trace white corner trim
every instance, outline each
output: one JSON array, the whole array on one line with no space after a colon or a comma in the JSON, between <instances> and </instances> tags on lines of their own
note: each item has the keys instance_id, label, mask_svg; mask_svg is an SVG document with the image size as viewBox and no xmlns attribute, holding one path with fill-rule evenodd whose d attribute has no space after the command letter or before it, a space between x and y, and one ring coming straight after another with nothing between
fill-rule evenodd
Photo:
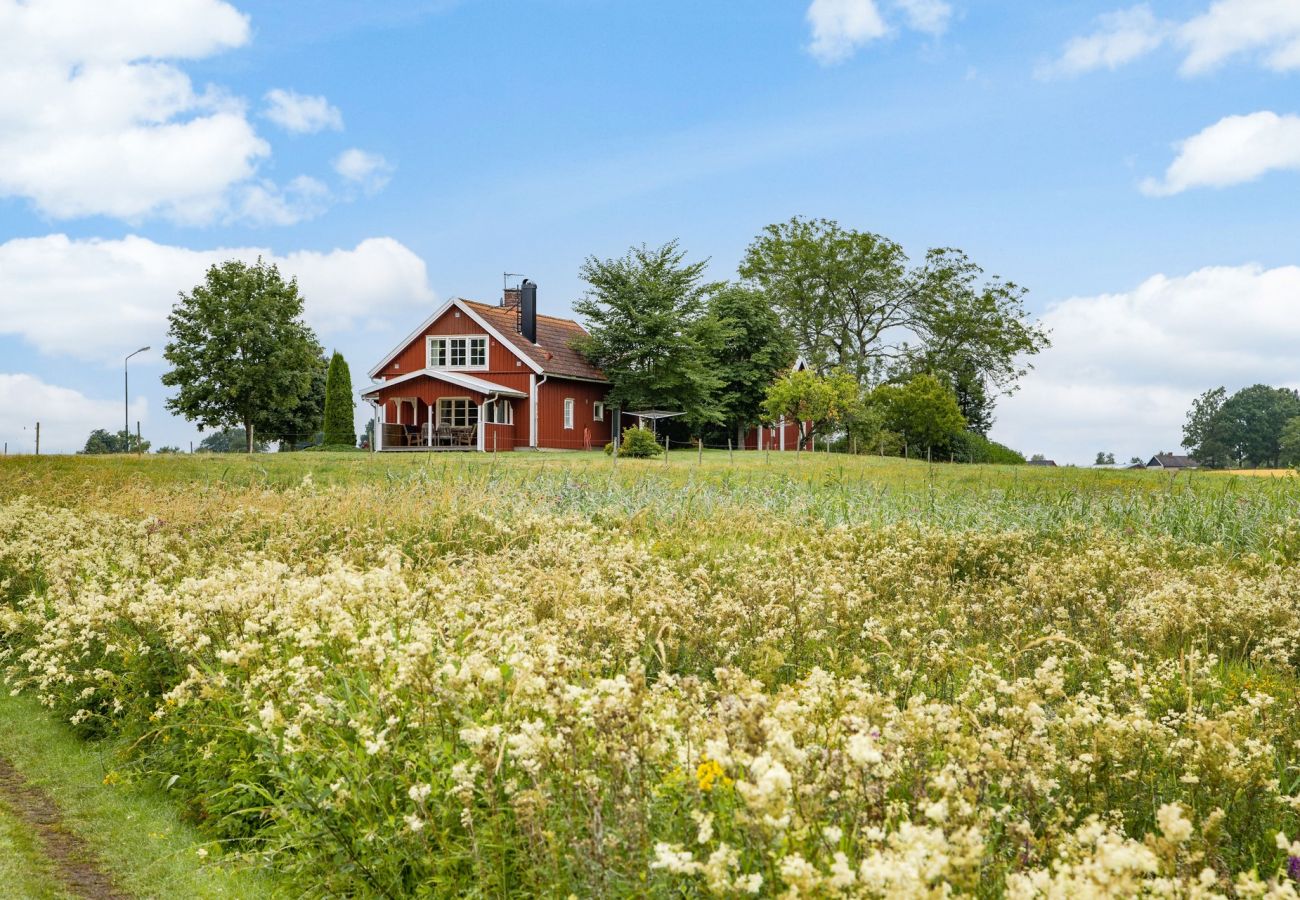
<instances>
[{"instance_id":1,"label":"white corner trim","mask_svg":"<svg viewBox=\"0 0 1300 900\"><path fill-rule=\"evenodd\" d=\"M537 394L536 374L530 374L529 389L529 447L536 447L537 443L537 418L536 414Z\"/></svg>"}]
</instances>

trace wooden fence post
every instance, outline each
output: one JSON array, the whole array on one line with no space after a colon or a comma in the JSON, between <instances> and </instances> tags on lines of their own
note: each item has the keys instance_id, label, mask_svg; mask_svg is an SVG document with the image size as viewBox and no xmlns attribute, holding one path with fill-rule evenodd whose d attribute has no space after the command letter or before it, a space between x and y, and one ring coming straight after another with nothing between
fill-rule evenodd
<instances>
[{"instance_id":1,"label":"wooden fence post","mask_svg":"<svg viewBox=\"0 0 1300 900\"><path fill-rule=\"evenodd\" d=\"M140 421L138 419L136 432L137 442L137 454L142 455L143 453L141 435Z\"/></svg>"},{"instance_id":2,"label":"wooden fence post","mask_svg":"<svg viewBox=\"0 0 1300 900\"><path fill-rule=\"evenodd\" d=\"M729 463L734 463L734 459L733 446L732 440L729 436L728 441L728 445Z\"/></svg>"},{"instance_id":3,"label":"wooden fence post","mask_svg":"<svg viewBox=\"0 0 1300 900\"><path fill-rule=\"evenodd\" d=\"M40 456L40 422L37 422L35 432L35 455Z\"/></svg>"},{"instance_id":4,"label":"wooden fence post","mask_svg":"<svg viewBox=\"0 0 1300 900\"><path fill-rule=\"evenodd\" d=\"M668 464L668 460L670 444L670 436L665 435L664 454L665 466L669 465Z\"/></svg>"},{"instance_id":5,"label":"wooden fence post","mask_svg":"<svg viewBox=\"0 0 1300 900\"><path fill-rule=\"evenodd\" d=\"M702 460L703 440L700 436L697 440L698 447L697 460L697 466L702 465Z\"/></svg>"}]
</instances>

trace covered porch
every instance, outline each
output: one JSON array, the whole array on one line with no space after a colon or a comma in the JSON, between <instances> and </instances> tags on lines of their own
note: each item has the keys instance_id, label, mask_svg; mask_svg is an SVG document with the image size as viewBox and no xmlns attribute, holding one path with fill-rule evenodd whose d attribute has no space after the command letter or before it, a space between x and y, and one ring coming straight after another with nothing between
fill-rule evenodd
<instances>
[{"instance_id":1,"label":"covered porch","mask_svg":"<svg viewBox=\"0 0 1300 900\"><path fill-rule=\"evenodd\" d=\"M368 388L361 396L375 408L374 432L376 452L486 451L513 449L516 406L522 411L527 395L523 392L463 373L424 369Z\"/></svg>"}]
</instances>

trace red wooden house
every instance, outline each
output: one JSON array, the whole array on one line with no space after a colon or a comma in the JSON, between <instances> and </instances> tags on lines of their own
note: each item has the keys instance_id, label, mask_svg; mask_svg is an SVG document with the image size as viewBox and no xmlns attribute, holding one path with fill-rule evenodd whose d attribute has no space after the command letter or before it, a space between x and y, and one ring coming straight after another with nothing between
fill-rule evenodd
<instances>
[{"instance_id":1,"label":"red wooden house","mask_svg":"<svg viewBox=\"0 0 1300 900\"><path fill-rule=\"evenodd\" d=\"M526 279L519 289L507 289L499 306L456 298L449 300L368 372L374 383L361 394L375 409L375 450L385 451L450 449L500 451L522 448L579 449L602 446L611 440L613 411L605 407L609 384L602 373L572 348L574 340L587 334L577 322L536 313L536 285Z\"/></svg>"}]
</instances>

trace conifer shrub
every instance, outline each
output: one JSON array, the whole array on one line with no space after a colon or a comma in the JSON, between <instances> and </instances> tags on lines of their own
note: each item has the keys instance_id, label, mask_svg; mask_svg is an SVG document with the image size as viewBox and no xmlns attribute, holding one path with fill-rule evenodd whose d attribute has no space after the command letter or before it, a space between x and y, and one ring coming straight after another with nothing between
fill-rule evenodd
<instances>
[{"instance_id":1,"label":"conifer shrub","mask_svg":"<svg viewBox=\"0 0 1300 900\"><path fill-rule=\"evenodd\" d=\"M331 359L326 380L322 445L355 447L354 414L355 408L349 367L342 355L335 350Z\"/></svg>"}]
</instances>

